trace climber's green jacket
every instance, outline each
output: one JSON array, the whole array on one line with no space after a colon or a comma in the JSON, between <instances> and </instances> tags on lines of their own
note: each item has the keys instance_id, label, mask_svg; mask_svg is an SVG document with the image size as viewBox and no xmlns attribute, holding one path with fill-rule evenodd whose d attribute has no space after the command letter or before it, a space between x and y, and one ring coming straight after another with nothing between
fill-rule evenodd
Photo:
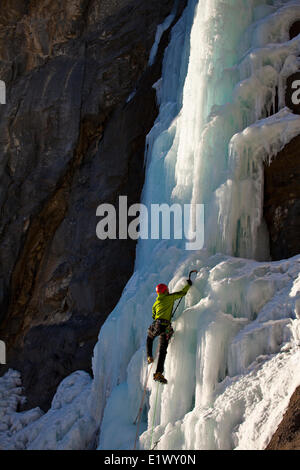
<instances>
[{"instance_id":1,"label":"climber's green jacket","mask_svg":"<svg viewBox=\"0 0 300 470\"><path fill-rule=\"evenodd\" d=\"M176 300L186 295L191 286L188 283L182 290L171 294L168 293L158 294L157 298L152 308L152 316L154 320L164 320L171 321L172 312L175 300Z\"/></svg>"}]
</instances>

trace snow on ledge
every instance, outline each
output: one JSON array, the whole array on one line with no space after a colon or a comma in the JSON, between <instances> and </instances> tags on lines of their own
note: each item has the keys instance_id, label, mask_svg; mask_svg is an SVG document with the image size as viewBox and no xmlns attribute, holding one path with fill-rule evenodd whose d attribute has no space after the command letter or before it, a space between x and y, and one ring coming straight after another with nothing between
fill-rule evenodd
<instances>
[{"instance_id":1,"label":"snow on ledge","mask_svg":"<svg viewBox=\"0 0 300 470\"><path fill-rule=\"evenodd\" d=\"M267 156L269 164L273 157L283 149L285 145L289 143L292 139L300 134L300 115L296 115L291 112L289 108L285 107L277 113L267 118L259 120L246 128L241 132L234 135L230 142L230 155L235 159L245 156L245 153L250 154L253 159L257 158L266 159Z\"/></svg>"}]
</instances>

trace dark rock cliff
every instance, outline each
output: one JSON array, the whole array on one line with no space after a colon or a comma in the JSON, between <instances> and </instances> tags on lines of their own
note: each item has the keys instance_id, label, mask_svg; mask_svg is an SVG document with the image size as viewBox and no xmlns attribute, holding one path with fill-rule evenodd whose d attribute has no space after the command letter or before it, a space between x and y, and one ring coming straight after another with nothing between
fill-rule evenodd
<instances>
[{"instance_id":1,"label":"dark rock cliff","mask_svg":"<svg viewBox=\"0 0 300 470\"><path fill-rule=\"evenodd\" d=\"M270 165L265 163L264 174L264 216L269 232L270 252L273 261L292 257L299 254L300 238L300 187L299 183L300 179L300 135L293 139L275 156ZM298 387L292 396L288 407L279 426L267 447L266 450L300 450L300 387Z\"/></svg>"},{"instance_id":2,"label":"dark rock cliff","mask_svg":"<svg viewBox=\"0 0 300 470\"><path fill-rule=\"evenodd\" d=\"M270 165L266 163L264 171L264 217L266 221L269 233L270 247L270 253L273 260L278 260L287 258L299 254L300 236L300 136L297 136L290 142L275 156ZM279 426L266 449L269 450L300 450L300 387L298 387L292 396L288 407Z\"/></svg>"},{"instance_id":3,"label":"dark rock cliff","mask_svg":"<svg viewBox=\"0 0 300 470\"><path fill-rule=\"evenodd\" d=\"M298 136L289 143L274 158L270 164L265 164L264 183L264 217L268 226L270 242L270 249L272 260L278 260L288 258L299 253L300 239L300 153L300 136Z\"/></svg>"},{"instance_id":4,"label":"dark rock cliff","mask_svg":"<svg viewBox=\"0 0 300 470\"><path fill-rule=\"evenodd\" d=\"M163 34L154 65L148 68L148 58L158 27L172 10L175 0L70 0L63 2L48 0L2 0L0 15L0 78L7 83L7 104L0 107L0 337L7 344L7 367L1 366L0 374L9 367L21 371L28 408L39 406L46 411L60 381L72 372L79 369L90 371L92 353L101 325L116 304L133 270L136 242L129 240L100 241L96 236L96 207L105 202L116 204L120 195L128 195L128 204L139 202L144 176L144 155L145 139L157 115L156 95L152 86L160 78L163 54L169 38L170 29ZM180 0L175 22L186 6L186 0ZM133 98L128 101L128 96L134 92Z\"/></svg>"},{"instance_id":5,"label":"dark rock cliff","mask_svg":"<svg viewBox=\"0 0 300 470\"><path fill-rule=\"evenodd\" d=\"M300 385L291 397L289 405L278 428L268 445L266 450L300 450Z\"/></svg>"},{"instance_id":6,"label":"dark rock cliff","mask_svg":"<svg viewBox=\"0 0 300 470\"><path fill-rule=\"evenodd\" d=\"M264 174L264 217L268 228L269 234L270 252L272 260L278 260L287 258L299 254L300 236L300 136L297 136L290 142L275 156L270 165L265 163ZM300 450L300 387L298 387L291 398L289 405L278 428L267 447L267 450ZM297 28L299 29L299 22L297 22Z\"/></svg>"}]
</instances>

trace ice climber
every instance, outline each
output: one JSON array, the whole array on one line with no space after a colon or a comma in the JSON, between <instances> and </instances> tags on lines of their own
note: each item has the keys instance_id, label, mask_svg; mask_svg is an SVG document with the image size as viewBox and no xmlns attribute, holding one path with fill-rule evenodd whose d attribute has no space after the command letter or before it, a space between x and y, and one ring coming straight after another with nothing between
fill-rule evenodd
<instances>
[{"instance_id":1,"label":"ice climber","mask_svg":"<svg viewBox=\"0 0 300 470\"><path fill-rule=\"evenodd\" d=\"M170 294L167 285L163 284L160 284L156 286L157 298L152 308L152 316L154 320L148 329L147 342L147 356L148 364L153 363L152 348L154 339L159 335L159 352L156 372L153 375L154 380L166 384L167 381L163 374L166 355L169 341L174 332L171 323L173 307L175 300L179 299L186 295L192 284L192 280L188 279L187 284L181 291Z\"/></svg>"}]
</instances>

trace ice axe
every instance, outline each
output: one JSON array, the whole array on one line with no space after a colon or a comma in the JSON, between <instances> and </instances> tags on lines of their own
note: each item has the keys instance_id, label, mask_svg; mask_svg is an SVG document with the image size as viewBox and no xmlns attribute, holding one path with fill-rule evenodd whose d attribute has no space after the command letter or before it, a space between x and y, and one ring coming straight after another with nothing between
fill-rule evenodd
<instances>
[{"instance_id":1,"label":"ice axe","mask_svg":"<svg viewBox=\"0 0 300 470\"><path fill-rule=\"evenodd\" d=\"M189 280L191 280L191 275L194 273L198 273L198 271L196 270L191 270L189 274Z\"/></svg>"},{"instance_id":2,"label":"ice axe","mask_svg":"<svg viewBox=\"0 0 300 470\"><path fill-rule=\"evenodd\" d=\"M171 318L173 318L173 317L179 306L181 301L182 301L183 297L182 296L178 303L173 313L172 314ZM191 280L191 275L194 273L198 273L198 271L196 270L191 270L189 274L189 280Z\"/></svg>"}]
</instances>

